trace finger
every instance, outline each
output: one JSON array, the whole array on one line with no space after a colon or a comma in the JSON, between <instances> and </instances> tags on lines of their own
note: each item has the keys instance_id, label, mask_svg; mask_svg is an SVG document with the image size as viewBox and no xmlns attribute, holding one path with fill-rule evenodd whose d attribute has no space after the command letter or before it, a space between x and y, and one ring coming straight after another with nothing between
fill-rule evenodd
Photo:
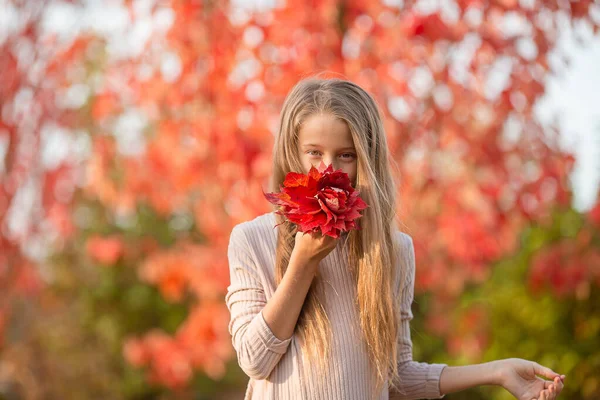
<instances>
[{"instance_id":1,"label":"finger","mask_svg":"<svg viewBox=\"0 0 600 400\"><path fill-rule=\"evenodd\" d=\"M561 393L562 389L564 388L564 384L563 384L562 380L561 380L557 378L557 382L555 386L556 386L557 395Z\"/></svg>"},{"instance_id":2,"label":"finger","mask_svg":"<svg viewBox=\"0 0 600 400\"><path fill-rule=\"evenodd\" d=\"M560 377L555 377L553 381L545 380L544 383L544 388L547 389L551 386L554 386L555 389L559 394L560 392L564 386Z\"/></svg>"},{"instance_id":3,"label":"finger","mask_svg":"<svg viewBox=\"0 0 600 400\"><path fill-rule=\"evenodd\" d=\"M547 397L551 398L555 397L555 385L553 384L551 384L548 390L549 396Z\"/></svg>"},{"instance_id":4,"label":"finger","mask_svg":"<svg viewBox=\"0 0 600 400\"><path fill-rule=\"evenodd\" d=\"M547 400L546 395L546 390L543 390L540 394L539 398L537 399L540 400Z\"/></svg>"},{"instance_id":5,"label":"finger","mask_svg":"<svg viewBox=\"0 0 600 400\"><path fill-rule=\"evenodd\" d=\"M560 377L560 375L550 369L541 365L536 362L533 363L534 367L534 371L536 375L540 375L545 377L549 379L553 379L558 376Z\"/></svg>"}]
</instances>

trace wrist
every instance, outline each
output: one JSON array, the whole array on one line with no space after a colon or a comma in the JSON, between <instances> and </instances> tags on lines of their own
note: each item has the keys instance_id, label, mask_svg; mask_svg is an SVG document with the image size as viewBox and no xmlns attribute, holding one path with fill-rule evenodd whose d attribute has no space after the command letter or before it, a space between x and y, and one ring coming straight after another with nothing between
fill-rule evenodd
<instances>
[{"instance_id":1,"label":"wrist","mask_svg":"<svg viewBox=\"0 0 600 400\"><path fill-rule=\"evenodd\" d=\"M289 267L295 269L299 269L305 272L309 272L313 277L315 273L316 274L320 260L302 256L302 255L296 252L292 252L290 259Z\"/></svg>"},{"instance_id":2,"label":"wrist","mask_svg":"<svg viewBox=\"0 0 600 400\"><path fill-rule=\"evenodd\" d=\"M503 364L504 366L503 360L496 360L484 364L487 366L488 372L488 383L491 385L503 386L504 378L504 371Z\"/></svg>"}]
</instances>

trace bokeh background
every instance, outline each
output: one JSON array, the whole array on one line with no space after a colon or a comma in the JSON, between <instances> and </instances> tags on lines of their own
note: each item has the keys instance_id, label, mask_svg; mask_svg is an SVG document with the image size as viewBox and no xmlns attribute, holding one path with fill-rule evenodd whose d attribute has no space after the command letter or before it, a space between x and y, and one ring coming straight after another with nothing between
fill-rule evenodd
<instances>
[{"instance_id":1,"label":"bokeh background","mask_svg":"<svg viewBox=\"0 0 600 400\"><path fill-rule=\"evenodd\" d=\"M260 189L267 189L274 132L284 96L298 79L321 71L352 80L373 93L384 114L390 148L399 168L399 213L416 247L417 277L412 331L415 360L460 365L510 357L532 359L568 375L562 399L600 399L600 204L598 196L600 145L600 5L595 1L485 0L360 0L264 1L252 0L78 1L0 0L0 399L242 399L247 379L237 365L227 328L229 315L223 301L229 277L226 251L230 230L236 224L271 210ZM446 396L450 399L510 399L501 388L484 387Z\"/></svg>"}]
</instances>

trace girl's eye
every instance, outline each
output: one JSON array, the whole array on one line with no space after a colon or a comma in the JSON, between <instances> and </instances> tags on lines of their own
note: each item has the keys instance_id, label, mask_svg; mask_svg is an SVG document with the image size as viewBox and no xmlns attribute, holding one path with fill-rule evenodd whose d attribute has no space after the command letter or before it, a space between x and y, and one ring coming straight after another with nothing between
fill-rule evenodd
<instances>
[{"instance_id":1,"label":"girl's eye","mask_svg":"<svg viewBox=\"0 0 600 400\"><path fill-rule=\"evenodd\" d=\"M356 157L355 154L351 153L343 153L345 154L341 154L340 157L345 160L352 160ZM320 152L321 151L313 150L308 150L307 153L308 155L317 157L321 155Z\"/></svg>"}]
</instances>

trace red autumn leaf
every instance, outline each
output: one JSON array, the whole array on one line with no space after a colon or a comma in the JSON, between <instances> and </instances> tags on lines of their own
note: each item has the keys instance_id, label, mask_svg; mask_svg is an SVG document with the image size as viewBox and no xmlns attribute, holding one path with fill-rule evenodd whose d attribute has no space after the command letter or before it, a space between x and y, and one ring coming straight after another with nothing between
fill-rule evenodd
<instances>
[{"instance_id":1,"label":"red autumn leaf","mask_svg":"<svg viewBox=\"0 0 600 400\"><path fill-rule=\"evenodd\" d=\"M288 220L298 225L299 232L318 232L336 238L343 232L358 228L356 220L361 217L360 211L366 209L367 205L359 196L359 192L353 188L347 174L341 170L334 171L332 165L326 166L322 161L318 169L312 166L308 175L292 172L287 174L279 193L263 193L269 202L280 207L276 214L285 216Z\"/></svg>"}]
</instances>

